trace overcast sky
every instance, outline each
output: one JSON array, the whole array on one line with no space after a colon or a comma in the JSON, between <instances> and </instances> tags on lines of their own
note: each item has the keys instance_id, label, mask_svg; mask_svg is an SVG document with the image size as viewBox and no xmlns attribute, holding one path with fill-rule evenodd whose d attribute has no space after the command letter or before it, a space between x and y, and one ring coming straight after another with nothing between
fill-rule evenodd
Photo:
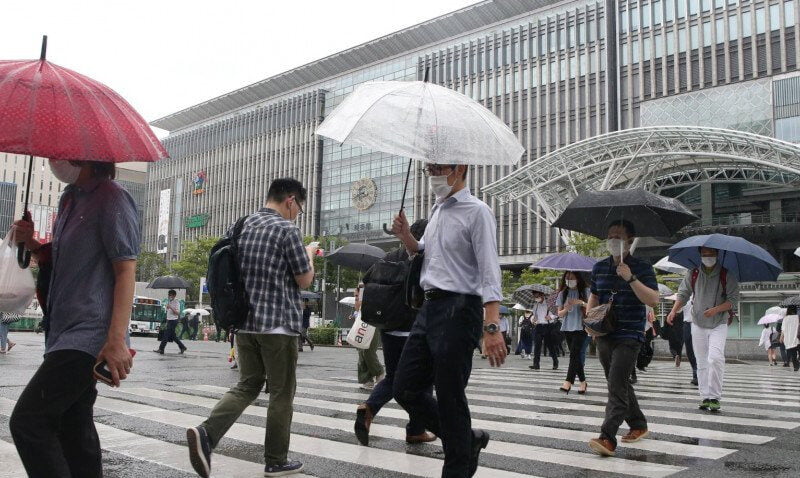
<instances>
[{"instance_id":1,"label":"overcast sky","mask_svg":"<svg viewBox=\"0 0 800 478\"><path fill-rule=\"evenodd\" d=\"M284 0L220 0L139 0L135 1L61 0L19 1L8 0L2 7L3 26L0 30L0 59L39 58L41 35L48 34L48 60L101 81L116 90L150 121L300 65L477 2L473 0Z\"/></svg>"}]
</instances>

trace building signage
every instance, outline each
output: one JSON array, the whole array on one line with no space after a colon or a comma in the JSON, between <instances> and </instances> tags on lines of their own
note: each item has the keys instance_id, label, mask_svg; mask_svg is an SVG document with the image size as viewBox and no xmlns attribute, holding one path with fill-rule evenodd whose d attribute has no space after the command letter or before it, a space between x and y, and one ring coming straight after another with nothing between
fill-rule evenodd
<instances>
[{"instance_id":1,"label":"building signage","mask_svg":"<svg viewBox=\"0 0 800 478\"><path fill-rule=\"evenodd\" d=\"M208 222L210 215L206 214L202 214L198 215L194 215L186 218L185 224L187 228L197 228L205 226Z\"/></svg>"},{"instance_id":2,"label":"building signage","mask_svg":"<svg viewBox=\"0 0 800 478\"><path fill-rule=\"evenodd\" d=\"M202 195L205 191L206 175L206 171L198 171L195 175L192 181L194 186L193 195Z\"/></svg>"},{"instance_id":3,"label":"building signage","mask_svg":"<svg viewBox=\"0 0 800 478\"><path fill-rule=\"evenodd\" d=\"M170 204L171 196L171 189L165 189L160 192L158 223L157 253L167 253L168 243L167 239L169 230Z\"/></svg>"}]
</instances>

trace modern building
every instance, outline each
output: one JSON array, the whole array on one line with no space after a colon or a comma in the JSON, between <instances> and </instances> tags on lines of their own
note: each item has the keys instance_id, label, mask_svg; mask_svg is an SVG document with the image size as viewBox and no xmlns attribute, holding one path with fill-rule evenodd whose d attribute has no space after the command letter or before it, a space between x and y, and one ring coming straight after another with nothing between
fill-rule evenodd
<instances>
[{"instance_id":1,"label":"modern building","mask_svg":"<svg viewBox=\"0 0 800 478\"><path fill-rule=\"evenodd\" d=\"M4 238L6 233L10 228L15 219L14 212L15 212L16 192L17 188L16 184L7 182L0 182L0 233Z\"/></svg>"},{"instance_id":2,"label":"modern building","mask_svg":"<svg viewBox=\"0 0 800 478\"><path fill-rule=\"evenodd\" d=\"M66 185L55 178L52 174L45 158L34 157L30 185L29 206L35 227L35 238L43 240L50 240L61 194ZM9 153L0 153L0 231L3 235L7 230L2 219L4 208L9 207L13 218L22 218L26 189L28 185L29 156ZM117 167L117 181L133 196L139 210L140 219L143 219L144 204L147 180L147 165L143 163L119 163ZM5 202L9 189L1 185L7 182L14 186L10 207Z\"/></svg>"},{"instance_id":3,"label":"modern building","mask_svg":"<svg viewBox=\"0 0 800 478\"><path fill-rule=\"evenodd\" d=\"M498 114L513 130L527 151L517 167L473 167L468 176L471 190L492 206L497 216L499 253L504 267L523 267L545 254L565 249L561 235L550 227L553 216L572 194L588 187L642 186L682 198L703 217L694 230L734 230L767 245L788 269L800 270L800 265L791 253L800 243L797 226L800 215L800 150L790 142L800 142L800 79L798 71L800 9L794 0L608 0L602 1L486 0L266 79L152 122L171 134L163 141L173 159L151 166L145 210L144 247L178 259L182 240L221 235L236 218L262 206L271 179L292 175L308 185L311 197L300 226L305 234L342 236L351 241L393 242L382 230L399 208L408 160L315 137L315 127L359 84L373 80L420 80L429 69L430 81L464 93ZM433 203L418 163L414 163L406 210L411 219L425 216ZM580 163L588 153L591 164Z\"/></svg>"}]
</instances>

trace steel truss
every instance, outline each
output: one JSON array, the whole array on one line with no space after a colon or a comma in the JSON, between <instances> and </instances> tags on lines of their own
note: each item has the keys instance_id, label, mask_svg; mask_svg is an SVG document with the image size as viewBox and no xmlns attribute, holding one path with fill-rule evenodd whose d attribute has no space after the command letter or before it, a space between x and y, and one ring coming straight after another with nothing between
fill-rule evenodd
<instances>
[{"instance_id":1,"label":"steel truss","mask_svg":"<svg viewBox=\"0 0 800 478\"><path fill-rule=\"evenodd\" d=\"M570 202L582 191L630 188L644 188L655 192L709 182L716 183L753 183L788 186L800 184L800 146L775 139L750 133L714 128L679 126L659 126L624 130L590 138L559 149L535 160L505 177L482 188L482 191L499 199L501 203L533 197L541 208L547 221L552 223Z\"/></svg>"}]
</instances>

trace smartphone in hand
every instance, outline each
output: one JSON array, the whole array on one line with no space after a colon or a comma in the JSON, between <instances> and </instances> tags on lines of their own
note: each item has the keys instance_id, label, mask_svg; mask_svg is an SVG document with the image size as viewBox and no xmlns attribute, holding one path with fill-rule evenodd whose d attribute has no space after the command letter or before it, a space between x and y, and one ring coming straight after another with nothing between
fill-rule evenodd
<instances>
[{"instance_id":1,"label":"smartphone in hand","mask_svg":"<svg viewBox=\"0 0 800 478\"><path fill-rule=\"evenodd\" d=\"M94 368L94 377L98 380L110 386L113 386L113 377L110 371L108 370L106 361L102 361L97 363ZM129 349L129 352L133 358L136 354L136 350L132 349Z\"/></svg>"}]
</instances>

